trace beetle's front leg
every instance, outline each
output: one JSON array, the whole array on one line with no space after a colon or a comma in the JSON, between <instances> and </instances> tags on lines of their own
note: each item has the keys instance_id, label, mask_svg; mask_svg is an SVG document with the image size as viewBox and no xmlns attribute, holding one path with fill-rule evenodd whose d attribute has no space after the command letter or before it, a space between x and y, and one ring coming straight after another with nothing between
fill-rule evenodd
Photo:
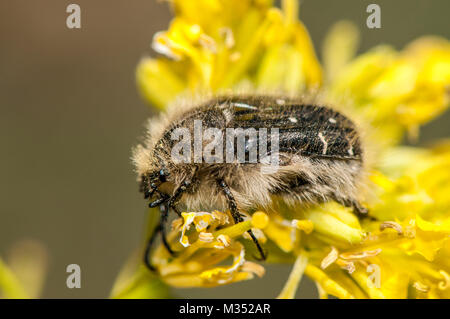
<instances>
[{"instance_id":1,"label":"beetle's front leg","mask_svg":"<svg viewBox=\"0 0 450 319\"><path fill-rule=\"evenodd\" d=\"M229 187L222 178L216 181L219 187L220 187L224 194L227 199L230 210L235 223L238 223L243 221L242 215L239 213L236 202L232 193ZM260 260L265 260L266 258L266 254L265 254L256 237L253 233L251 229L247 231L250 236L257 247L258 250L261 256Z\"/></svg>"}]
</instances>

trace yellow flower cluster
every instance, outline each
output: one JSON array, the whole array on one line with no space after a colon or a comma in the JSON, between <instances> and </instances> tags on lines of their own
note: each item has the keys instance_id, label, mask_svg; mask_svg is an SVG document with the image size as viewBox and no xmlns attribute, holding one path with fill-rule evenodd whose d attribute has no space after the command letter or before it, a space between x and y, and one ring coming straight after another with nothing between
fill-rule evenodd
<instances>
[{"instance_id":1,"label":"yellow flower cluster","mask_svg":"<svg viewBox=\"0 0 450 319\"><path fill-rule=\"evenodd\" d=\"M272 7L272 1L268 0L251 1L247 0L217 1L202 0L198 1L172 1L176 15L167 31L156 33L153 40L153 49L164 56L155 59L147 58L142 60L137 69L137 81L142 94L154 105L160 108L164 108L179 95L187 91L195 92L212 91L234 87L245 87L249 86L269 89L282 89L296 92L321 84L321 70L305 27L297 18L297 1L288 1L284 3L284 12Z\"/></svg>"},{"instance_id":2,"label":"yellow flower cluster","mask_svg":"<svg viewBox=\"0 0 450 319\"><path fill-rule=\"evenodd\" d=\"M264 272L264 268L258 264L245 260L245 250L243 245L235 239L250 229L256 229L264 228L268 222L267 216L261 212L254 213L252 217L243 222L233 225L229 222L233 219L229 214L216 211L213 212L182 213L182 218L175 220L172 225L174 230L170 239L174 247L179 249L175 260L171 260L165 247L159 247L153 255L153 261L164 281L170 284L181 287L202 286L212 286L250 279L255 275L262 276ZM213 267L231 257L233 258L232 264L228 266ZM178 245L174 244L178 239Z\"/></svg>"},{"instance_id":3,"label":"yellow flower cluster","mask_svg":"<svg viewBox=\"0 0 450 319\"><path fill-rule=\"evenodd\" d=\"M324 56L329 59L327 71L333 98L346 97L370 122L385 137L387 145L394 145L400 141L403 132L406 128L412 137L416 137L418 133L418 127L440 114L445 110L449 102L450 64L450 44L447 40L435 37L424 37L413 42L402 51L398 52L386 45L377 47L362 55L350 61L345 58L332 58L336 54L336 47L345 53L337 52L338 57L342 56L348 57L352 55L355 45L347 43L341 46L336 43L352 41L348 39L340 39L346 34L356 32L350 24L342 23L337 25L326 40L324 48Z\"/></svg>"},{"instance_id":4,"label":"yellow flower cluster","mask_svg":"<svg viewBox=\"0 0 450 319\"><path fill-rule=\"evenodd\" d=\"M286 209L281 203L277 213L255 212L239 224L233 224L227 212L197 212L183 213L183 218L175 221L169 239L178 255L171 258L162 246L152 254L152 261L158 269L162 280L170 285L206 287L230 283L264 275L264 267L248 260L255 249L245 234L250 228L269 251L269 262L293 262L293 270L279 298L293 298L303 273L316 281L320 298L332 295L341 298L450 298L450 141L445 141L431 149L398 146L405 131L414 137L418 132L418 127L442 113L448 106L450 79L450 44L446 39L428 37L417 40L399 52L388 46L380 46L355 58L359 32L347 21L336 24L327 37L323 47L324 72L317 60L306 29L298 19L298 1L283 0L281 9L275 8L270 0L209 0L183 1L173 0L173 7L176 15L167 31L154 34L153 47L160 57L143 59L137 68L137 81L142 94L154 105L163 109L178 96L189 93L215 92L226 89L245 89L299 93L318 89L331 101L344 101L372 130L381 147L370 170L368 205L372 219L359 220L350 210L333 202L311 208ZM229 266L221 265L230 258Z\"/></svg>"}]
</instances>

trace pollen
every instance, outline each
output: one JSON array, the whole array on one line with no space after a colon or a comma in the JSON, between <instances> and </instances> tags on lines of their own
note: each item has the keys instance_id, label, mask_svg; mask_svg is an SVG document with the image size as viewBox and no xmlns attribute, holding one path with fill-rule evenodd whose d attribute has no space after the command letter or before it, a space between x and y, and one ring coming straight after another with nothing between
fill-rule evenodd
<instances>
[{"instance_id":1,"label":"pollen","mask_svg":"<svg viewBox=\"0 0 450 319\"><path fill-rule=\"evenodd\" d=\"M199 240L203 242L209 243L213 242L214 238L213 234L208 232L200 232L199 235Z\"/></svg>"},{"instance_id":2,"label":"pollen","mask_svg":"<svg viewBox=\"0 0 450 319\"><path fill-rule=\"evenodd\" d=\"M222 234L217 237L217 240L219 244L214 246L215 248L222 249L226 247L229 247L231 242L231 238L227 235Z\"/></svg>"},{"instance_id":3,"label":"pollen","mask_svg":"<svg viewBox=\"0 0 450 319\"><path fill-rule=\"evenodd\" d=\"M205 230L211 223L213 219L213 218L212 214L208 213L204 212L206 213L197 213L195 217L194 216L194 221L196 228L197 232L201 232Z\"/></svg>"},{"instance_id":4,"label":"pollen","mask_svg":"<svg viewBox=\"0 0 450 319\"><path fill-rule=\"evenodd\" d=\"M219 225L224 225L229 223L229 216L225 213L216 210L214 211L213 211L212 215L214 219L215 220L217 221Z\"/></svg>"},{"instance_id":5,"label":"pollen","mask_svg":"<svg viewBox=\"0 0 450 319\"><path fill-rule=\"evenodd\" d=\"M413 239L416 237L416 232L415 221L413 220L411 220L409 225L406 225L404 228L404 235L406 238Z\"/></svg>"}]
</instances>

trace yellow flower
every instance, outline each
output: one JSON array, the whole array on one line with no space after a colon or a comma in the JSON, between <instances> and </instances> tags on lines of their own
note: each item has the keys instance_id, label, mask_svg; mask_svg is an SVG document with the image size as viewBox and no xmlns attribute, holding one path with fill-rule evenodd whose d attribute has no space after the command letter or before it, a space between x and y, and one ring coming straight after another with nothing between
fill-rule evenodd
<instances>
[{"instance_id":1,"label":"yellow flower","mask_svg":"<svg viewBox=\"0 0 450 319\"><path fill-rule=\"evenodd\" d=\"M11 247L11 251L6 260L0 259L0 298L20 299L27 298L38 298L41 294L48 268L48 253L46 249L40 242L32 240L23 240L16 243Z\"/></svg>"},{"instance_id":2,"label":"yellow flower","mask_svg":"<svg viewBox=\"0 0 450 319\"><path fill-rule=\"evenodd\" d=\"M334 97L346 96L356 108L365 115L366 119L375 127L384 132L387 144L392 145L399 142L405 128L412 136L416 137L419 125L427 122L444 111L447 107L449 102L450 64L450 43L445 39L429 37L420 38L409 45L402 51L398 52L386 45L377 47L351 61L332 60L334 54L330 52L338 41L350 41L338 38L350 33L351 26L346 25L345 28L338 24L327 39L324 56L331 60L328 64L332 66L329 71L334 73L328 75L333 79L329 85ZM342 45L341 51L354 50L355 44ZM338 53L338 55L351 56L351 53Z\"/></svg>"},{"instance_id":3,"label":"yellow flower","mask_svg":"<svg viewBox=\"0 0 450 319\"><path fill-rule=\"evenodd\" d=\"M299 207L292 209L280 206L277 212L259 212L248 214L243 222L234 225L228 212L186 212L174 224L168 239L177 254L172 258L162 246L156 249L151 258L160 275L160 279L170 285L181 287L208 287L246 280L265 274L262 265L248 260L256 252L247 235L249 228L269 250L268 262L293 262L293 271L278 298L293 298L300 280L304 274L315 281L321 298L331 295L341 298L450 298L450 163L450 141L445 141L431 149L398 146L405 131L415 138L420 126L442 113L448 107L450 80L450 44L446 39L429 37L416 40L400 52L383 44L355 58L359 37L357 29L350 22L340 22L331 29L323 45L323 71L317 59L306 29L298 19L298 1L283 0L281 9L275 8L270 0L212 0L184 1L172 0L175 16L167 31L158 32L153 39L153 48L160 56L142 59L137 69L137 81L144 98L162 110L179 96L249 88L254 91L281 91L287 94L320 91L324 99L350 108L363 126L367 126L369 139L378 145L369 173L367 204L374 219L359 220L350 210L336 203L329 203L309 208ZM140 268L138 278L147 270ZM114 294L124 298L128 294Z\"/></svg>"},{"instance_id":4,"label":"yellow flower","mask_svg":"<svg viewBox=\"0 0 450 319\"><path fill-rule=\"evenodd\" d=\"M267 89L281 89L296 92L308 87L313 87L321 84L321 70L305 27L297 18L297 3L293 1L286 1L283 12L271 6L272 1L265 0L255 1L245 0L221 1L217 0L209 1L173 1L175 16L168 30L155 34L152 47L163 56L156 58L144 58L137 68L137 81L142 94L157 107L164 108L179 95L187 91L196 92L216 90L249 85Z\"/></svg>"},{"instance_id":5,"label":"yellow flower","mask_svg":"<svg viewBox=\"0 0 450 319\"><path fill-rule=\"evenodd\" d=\"M265 268L245 259L245 250L243 245L235 239L250 229L264 228L268 222L267 216L261 212L254 213L252 217L241 223L231 226L231 215L216 211L214 212L182 213L182 218L173 222L174 230L169 238L171 244L178 252L176 258L170 260L168 253L164 247L159 247L152 257L152 262L157 268L163 281L175 286L182 287L203 286L203 287L220 285L253 278L255 274L262 277ZM228 266L211 267L224 261L230 257L234 258L232 264Z\"/></svg>"}]
</instances>

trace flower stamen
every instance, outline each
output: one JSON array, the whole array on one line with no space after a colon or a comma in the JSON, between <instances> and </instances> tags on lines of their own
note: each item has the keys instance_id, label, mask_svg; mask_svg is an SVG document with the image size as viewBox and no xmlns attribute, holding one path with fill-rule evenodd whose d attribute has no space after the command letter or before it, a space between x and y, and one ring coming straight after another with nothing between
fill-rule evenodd
<instances>
[{"instance_id":1,"label":"flower stamen","mask_svg":"<svg viewBox=\"0 0 450 319\"><path fill-rule=\"evenodd\" d=\"M265 268L262 266L256 263L248 261L245 261L241 268L242 271L247 272L253 273L259 277L263 277L265 273Z\"/></svg>"},{"instance_id":2,"label":"flower stamen","mask_svg":"<svg viewBox=\"0 0 450 319\"><path fill-rule=\"evenodd\" d=\"M382 223L381 223L379 228L381 232L388 228L395 229L393 230L397 231L398 235L403 235L403 229L401 225L395 222L391 221L386 221Z\"/></svg>"},{"instance_id":3,"label":"flower stamen","mask_svg":"<svg viewBox=\"0 0 450 319\"><path fill-rule=\"evenodd\" d=\"M339 255L339 254L338 250L334 247L332 245L330 253L322 260L321 264L321 268L324 269L325 269L336 261Z\"/></svg>"},{"instance_id":4,"label":"flower stamen","mask_svg":"<svg viewBox=\"0 0 450 319\"><path fill-rule=\"evenodd\" d=\"M377 256L383 250L380 248L373 250L368 250L360 252L353 252L343 253L339 256L343 259L349 260L358 259L365 259L365 258Z\"/></svg>"},{"instance_id":5,"label":"flower stamen","mask_svg":"<svg viewBox=\"0 0 450 319\"><path fill-rule=\"evenodd\" d=\"M417 290L421 292L426 293L428 292L430 288L428 286L417 281L415 283L414 281L413 287Z\"/></svg>"},{"instance_id":6,"label":"flower stamen","mask_svg":"<svg viewBox=\"0 0 450 319\"><path fill-rule=\"evenodd\" d=\"M213 246L218 249L223 249L230 246L231 242L230 236L222 234L217 237L217 240L219 243L220 244Z\"/></svg>"},{"instance_id":7,"label":"flower stamen","mask_svg":"<svg viewBox=\"0 0 450 319\"><path fill-rule=\"evenodd\" d=\"M292 222L292 226L300 230L302 230L307 234L313 233L312 232L314 228L314 224L309 220L301 220L293 219Z\"/></svg>"},{"instance_id":8,"label":"flower stamen","mask_svg":"<svg viewBox=\"0 0 450 319\"><path fill-rule=\"evenodd\" d=\"M349 274L352 274L356 269L354 262L350 261L348 261L341 259L337 259L336 262L336 264L340 266L342 268L348 271Z\"/></svg>"},{"instance_id":9,"label":"flower stamen","mask_svg":"<svg viewBox=\"0 0 450 319\"><path fill-rule=\"evenodd\" d=\"M199 235L199 240L203 242L209 243L213 242L214 238L213 234L208 232L200 232Z\"/></svg>"},{"instance_id":10,"label":"flower stamen","mask_svg":"<svg viewBox=\"0 0 450 319\"><path fill-rule=\"evenodd\" d=\"M444 279L444 281L439 282L438 287L441 290L448 290L446 289L450 288L450 276L447 272L443 270L439 270L439 272L442 276Z\"/></svg>"}]
</instances>

